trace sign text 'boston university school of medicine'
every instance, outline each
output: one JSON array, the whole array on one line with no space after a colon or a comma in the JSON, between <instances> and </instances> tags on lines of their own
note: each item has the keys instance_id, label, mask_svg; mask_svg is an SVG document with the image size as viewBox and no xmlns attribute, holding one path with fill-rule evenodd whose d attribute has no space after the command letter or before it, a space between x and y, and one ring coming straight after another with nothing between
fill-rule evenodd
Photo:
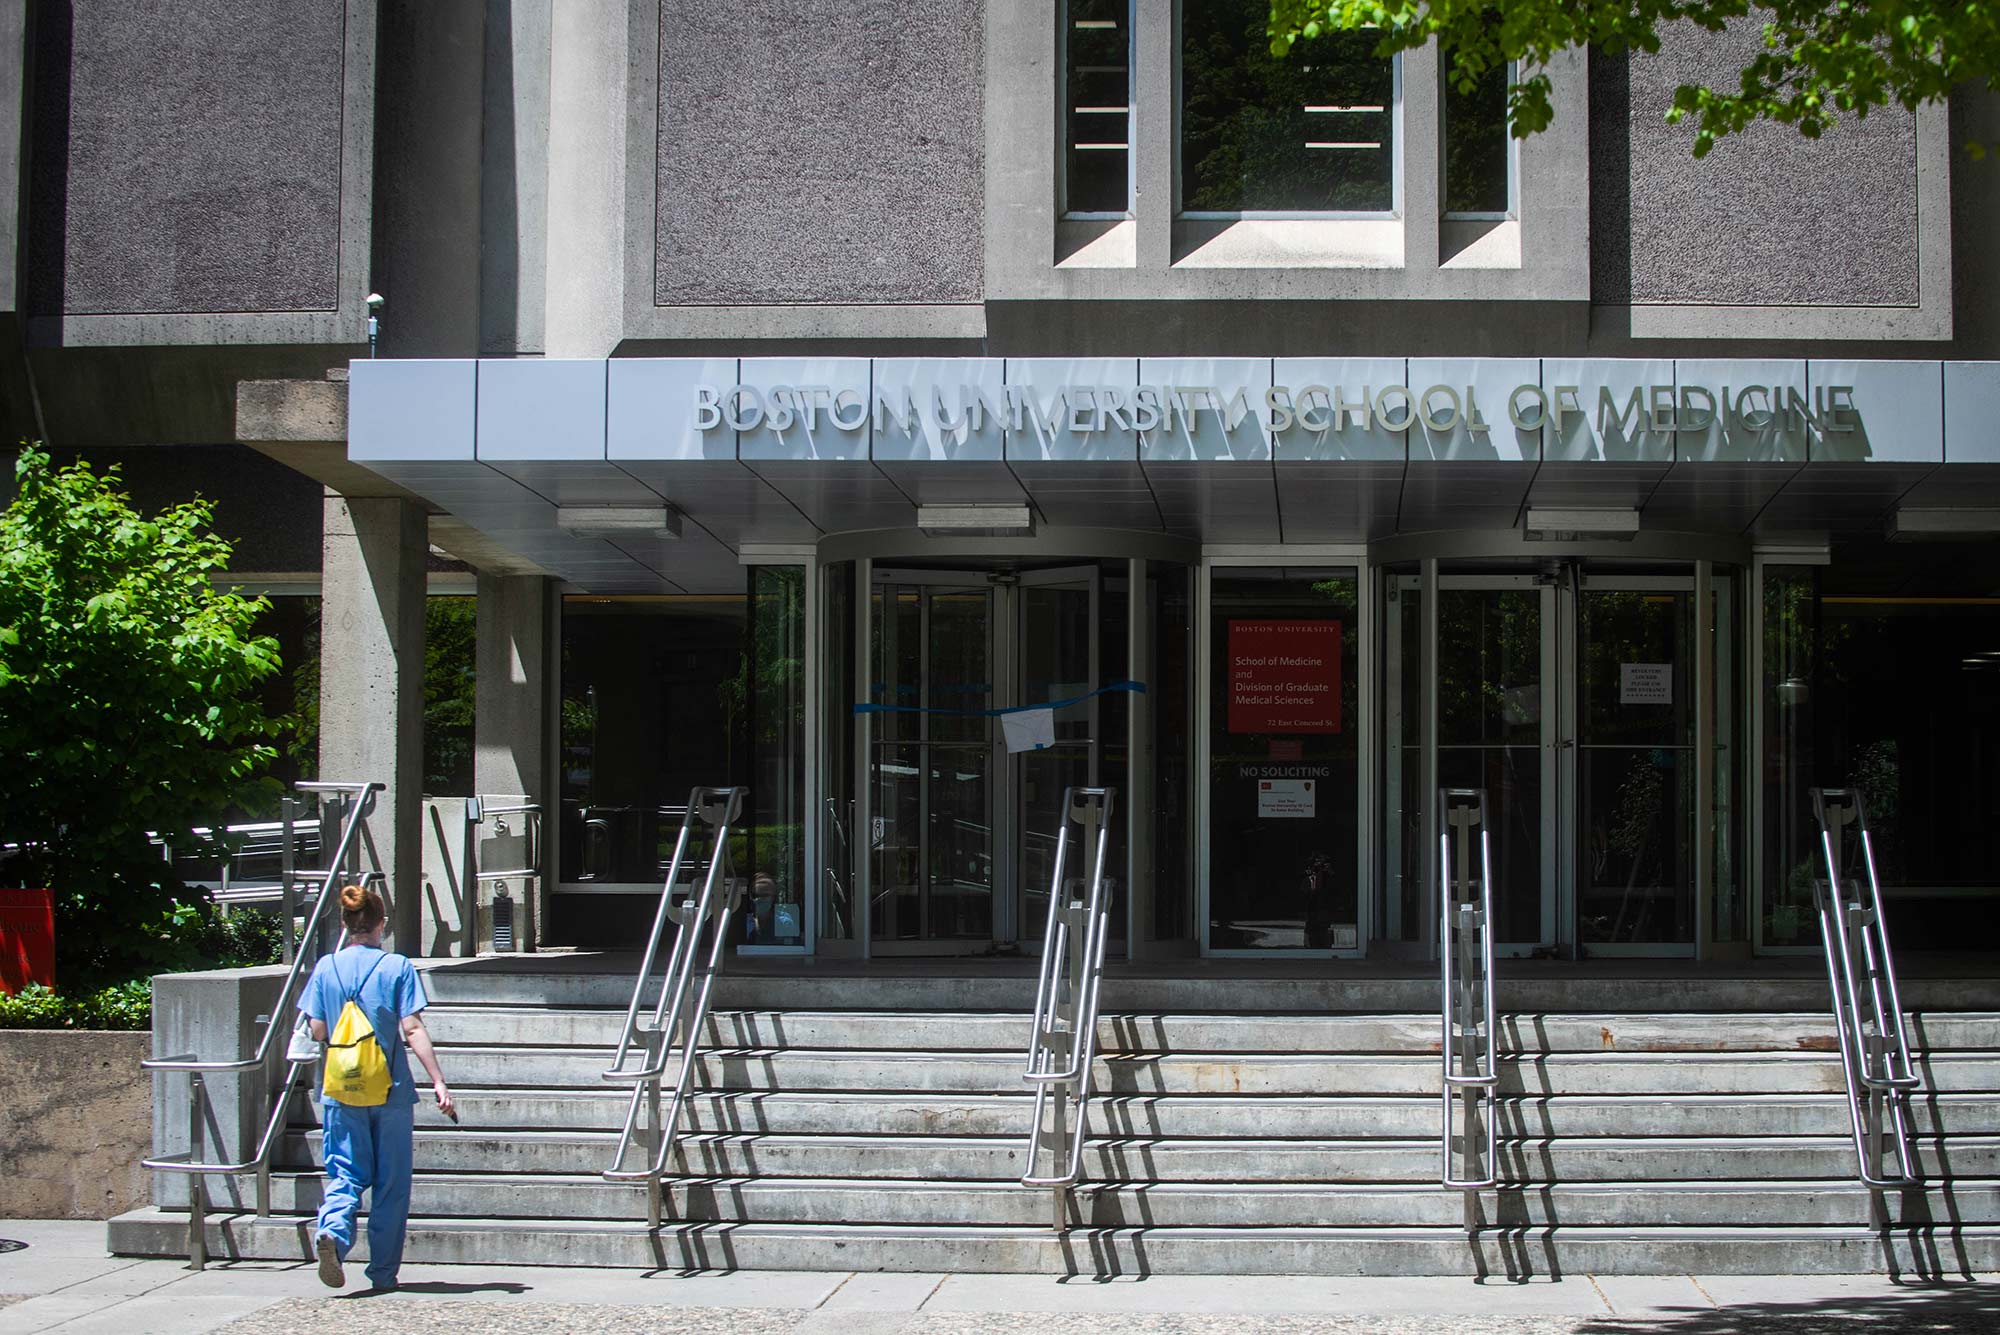
<instances>
[{"instance_id":1,"label":"sign text 'boston university school of medicine'","mask_svg":"<svg viewBox=\"0 0 2000 1335\"><path fill-rule=\"evenodd\" d=\"M1108 385L879 387L870 392L821 384L740 384L694 386L693 411L695 430L819 430L822 419L835 430L859 431L871 421L878 432L893 424L911 433L924 421L946 432L983 431L989 418L1010 433L1089 435L1109 431L1173 431L1177 420L1190 427L1209 412L1231 433L1253 414L1271 432L1403 431L1418 424L1433 432L1490 433L1491 423L1473 385L1269 386L1253 398L1252 390L1181 384ZM1519 384L1506 398L1505 418L1515 429L1531 431L1550 423L1560 435L1576 419L1593 417L1600 435L1706 430L1718 421L1731 431L1812 430L1835 434L1857 430L1852 385L1817 385L1809 395L1795 388L1756 384L1705 386L1665 384L1637 385L1621 396L1600 386L1592 414L1578 385Z\"/></svg>"}]
</instances>

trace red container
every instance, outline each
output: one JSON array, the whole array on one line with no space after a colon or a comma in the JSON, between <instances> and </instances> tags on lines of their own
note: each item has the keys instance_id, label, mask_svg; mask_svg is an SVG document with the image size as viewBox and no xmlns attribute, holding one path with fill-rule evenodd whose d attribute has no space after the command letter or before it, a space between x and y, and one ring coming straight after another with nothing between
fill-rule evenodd
<instances>
[{"instance_id":1,"label":"red container","mask_svg":"<svg viewBox=\"0 0 2000 1335\"><path fill-rule=\"evenodd\" d=\"M55 982L53 900L51 891L44 889L0 889L0 992L16 994L31 982L53 987Z\"/></svg>"}]
</instances>

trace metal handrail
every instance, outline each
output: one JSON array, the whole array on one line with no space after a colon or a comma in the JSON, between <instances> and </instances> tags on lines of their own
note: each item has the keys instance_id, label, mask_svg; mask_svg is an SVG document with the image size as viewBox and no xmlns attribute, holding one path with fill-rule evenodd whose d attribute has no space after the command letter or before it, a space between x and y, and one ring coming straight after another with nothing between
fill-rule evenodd
<instances>
[{"instance_id":1,"label":"metal handrail","mask_svg":"<svg viewBox=\"0 0 2000 1335\"><path fill-rule=\"evenodd\" d=\"M1031 1032L1023 1079L1036 1090L1022 1186L1053 1188L1053 1228L1059 1233L1068 1229L1068 1196L1080 1177L1096 1048L1100 991L1109 920L1105 873L1114 789L1069 786L1064 790ZM1072 822L1081 828L1091 872L1084 897L1074 900L1065 891ZM1047 1174L1036 1173L1045 1150L1051 1168Z\"/></svg>"},{"instance_id":2,"label":"metal handrail","mask_svg":"<svg viewBox=\"0 0 2000 1335\"><path fill-rule=\"evenodd\" d=\"M189 1251L191 1269L202 1270L206 1263L206 1197L201 1177L256 1171L257 1212L260 1218L270 1214L270 1156L286 1114L291 1091L300 1071L318 1059L285 1062L284 1076L268 1090L270 1109L253 1154L238 1162L203 1162L199 1158L204 1129L205 1076L263 1069L268 1063L277 1033L291 1034L296 1026L283 1023L291 1011L304 967L313 956L310 950L293 951L283 985L264 1022L265 1029L252 1058L206 1062L190 1054L141 1060L142 1069L189 1073L189 1149L185 1154L144 1159L141 1167L154 1171L190 1174ZM304 924L304 941L313 941L335 893L361 825L373 807L375 795L387 787L381 782L342 783L313 781L295 784L300 791L336 794L345 810L340 840L322 875L318 894ZM361 884L387 886L386 878L379 870L360 877ZM289 937L290 921L281 924Z\"/></svg>"},{"instance_id":3,"label":"metal handrail","mask_svg":"<svg viewBox=\"0 0 2000 1335\"><path fill-rule=\"evenodd\" d=\"M1439 879L1442 1042L1441 1188L1466 1192L1467 1226L1477 1222L1474 1193L1497 1186L1497 1029L1495 1004L1491 854L1486 791L1479 789L1439 789L1440 837ZM1452 1150L1454 1102L1460 1103L1462 1145L1469 1167L1476 1135L1482 1122L1486 1147L1483 1174L1454 1175ZM1472 831L1478 830L1478 882L1475 896L1472 880Z\"/></svg>"},{"instance_id":4,"label":"metal handrail","mask_svg":"<svg viewBox=\"0 0 2000 1335\"><path fill-rule=\"evenodd\" d=\"M1862 794L1853 789L1815 788L1811 793L1827 870L1827 880L1814 879L1814 891L1827 967L1860 1183L1876 1192L1913 1186L1922 1181L1912 1149L1908 1094L1922 1085L1912 1060ZM1852 875L1840 856L1840 832L1848 823L1855 826L1862 857L1862 876ZM1895 1152L1898 1174L1877 1171L1884 1159L1885 1139Z\"/></svg>"},{"instance_id":5,"label":"metal handrail","mask_svg":"<svg viewBox=\"0 0 2000 1335\"><path fill-rule=\"evenodd\" d=\"M743 889L731 866L730 827L740 816L745 789L738 787L693 789L666 875L660 901L635 982L616 1053L602 1079L633 1083L632 1097L611 1167L601 1173L605 1181L646 1183L649 1228L661 1227L662 1179L675 1146L726 937L728 919L740 902ZM713 841L698 891L676 904L675 895L698 822L712 830ZM668 920L678 924L665 975L649 1021L640 1020L642 1001ZM637 1170L623 1168L635 1136L642 1106L649 1107L659 1139L650 1160ZM679 1063L668 1105L661 1108L661 1078L674 1063L674 1043L679 1042ZM625 1064L643 1037L644 1063L634 1068ZM710 932L706 957L697 958L704 927Z\"/></svg>"}]
</instances>

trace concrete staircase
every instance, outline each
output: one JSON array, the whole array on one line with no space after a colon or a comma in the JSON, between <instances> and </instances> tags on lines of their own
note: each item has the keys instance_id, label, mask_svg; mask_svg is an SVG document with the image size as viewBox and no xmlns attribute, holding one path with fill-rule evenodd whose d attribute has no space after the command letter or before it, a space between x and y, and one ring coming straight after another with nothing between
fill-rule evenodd
<instances>
[{"instance_id":1,"label":"concrete staircase","mask_svg":"<svg viewBox=\"0 0 2000 1335\"><path fill-rule=\"evenodd\" d=\"M2000 1269L2000 1013L1929 1009L1941 1000L2000 1008L1994 983L1919 981L1906 986L1926 1086L1915 1107L1927 1188L1887 1199L1888 1228L1871 1228L1869 1194L1859 1189L1833 1035L1812 980L1529 980L1502 985L1502 1188L1479 1196L1477 1231L1465 1230L1463 1197L1439 1190L1437 1025L1428 980L1107 979L1093 1128L1071 1230L1050 1231L1048 1194L1019 1187L1030 1102L1021 1085L1029 981L1011 977L731 977L725 980L663 1230L646 1231L642 1189L602 1182L626 1099L598 1079L617 1037L622 978L447 966L431 970L430 1025L461 1103L462 1126L420 1109L410 1260L525 1264L1120 1273L1486 1274L1792 1272L1954 1273ZM282 1148L271 1217L211 1215L213 1256L299 1257L319 1194L317 1130L302 1116ZM145 1256L184 1252L186 1213L155 1207L112 1221L112 1250ZM1622 993L1643 1011L1577 1010L1578 1000Z\"/></svg>"}]
</instances>

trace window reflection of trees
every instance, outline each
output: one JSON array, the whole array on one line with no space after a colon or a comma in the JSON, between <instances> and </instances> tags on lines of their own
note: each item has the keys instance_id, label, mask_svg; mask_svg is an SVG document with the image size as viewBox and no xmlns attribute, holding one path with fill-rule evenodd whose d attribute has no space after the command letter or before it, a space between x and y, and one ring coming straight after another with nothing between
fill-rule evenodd
<instances>
[{"instance_id":1,"label":"window reflection of trees","mask_svg":"<svg viewBox=\"0 0 2000 1335\"><path fill-rule=\"evenodd\" d=\"M1394 207L1392 169L1393 62L1372 54L1378 38L1372 31L1334 32L1303 44L1284 59L1271 56L1266 28L1269 12L1265 0L1190 0L1184 7L1182 49L1182 147L1183 209L1195 212L1282 211L1385 213ZM1371 107L1372 111L1312 111L1306 108ZM1308 147L1328 143L1376 145L1372 148Z\"/></svg>"}]
</instances>

